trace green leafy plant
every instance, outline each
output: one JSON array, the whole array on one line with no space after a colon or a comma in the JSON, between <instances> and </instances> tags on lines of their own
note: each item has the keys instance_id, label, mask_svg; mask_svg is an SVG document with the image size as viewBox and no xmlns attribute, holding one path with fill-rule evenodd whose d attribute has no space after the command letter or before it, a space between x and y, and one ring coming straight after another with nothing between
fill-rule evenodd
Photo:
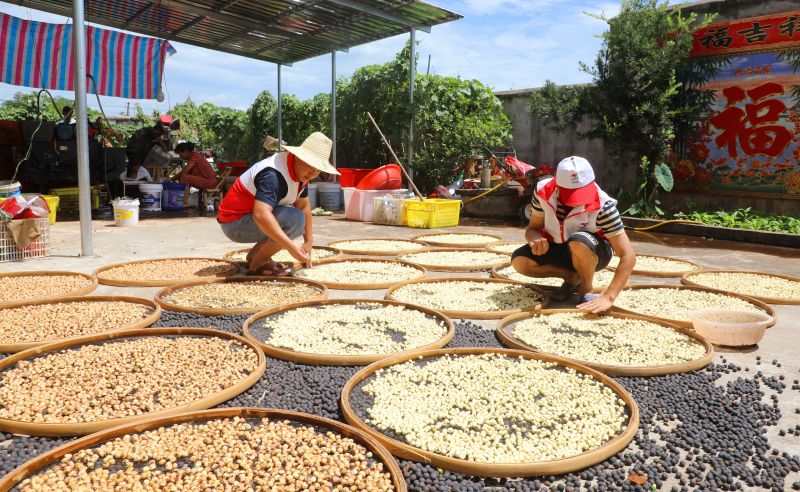
<instances>
[{"instance_id":1,"label":"green leafy plant","mask_svg":"<svg viewBox=\"0 0 800 492\"><path fill-rule=\"evenodd\" d=\"M712 212L700 211L679 212L674 215L675 219L692 220L715 226L773 232L781 232L795 234L800 234L800 217L783 215L759 214L749 207L728 211L716 211Z\"/></svg>"}]
</instances>

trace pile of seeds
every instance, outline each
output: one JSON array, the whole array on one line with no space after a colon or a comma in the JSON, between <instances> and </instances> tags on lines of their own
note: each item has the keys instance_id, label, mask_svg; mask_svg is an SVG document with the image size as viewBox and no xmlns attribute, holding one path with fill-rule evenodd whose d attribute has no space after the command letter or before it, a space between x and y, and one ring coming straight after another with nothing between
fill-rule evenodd
<instances>
[{"instance_id":1,"label":"pile of seeds","mask_svg":"<svg viewBox=\"0 0 800 492\"><path fill-rule=\"evenodd\" d=\"M330 304L314 307L305 307L288 310L261 319L249 327L250 334L269 345L306 353L340 355L384 354L403 351L430 344L442 338L448 330L444 322L421 311L404 307L374 303L353 304Z\"/></svg>"},{"instance_id":2,"label":"pile of seeds","mask_svg":"<svg viewBox=\"0 0 800 492\"><path fill-rule=\"evenodd\" d=\"M305 268L295 272L296 276L324 283L355 284L367 285L374 284L382 284L405 281L421 277L423 273L418 269L398 263L386 261L337 261L329 263L322 263L314 265L310 268Z\"/></svg>"},{"instance_id":3,"label":"pile of seeds","mask_svg":"<svg viewBox=\"0 0 800 492\"><path fill-rule=\"evenodd\" d=\"M498 238L493 236L477 234L442 233L444 234L433 234L417 237L417 240L431 244L443 245L461 247L481 247L498 241Z\"/></svg>"},{"instance_id":4,"label":"pile of seeds","mask_svg":"<svg viewBox=\"0 0 800 492\"><path fill-rule=\"evenodd\" d=\"M656 272L663 273L675 273L675 274L697 270L697 266L689 262L678 259L644 255L637 255L634 271ZM613 256L608 266L610 268L617 268L619 263L619 257Z\"/></svg>"},{"instance_id":5,"label":"pile of seeds","mask_svg":"<svg viewBox=\"0 0 800 492\"><path fill-rule=\"evenodd\" d=\"M538 315L515 323L506 329L512 337L536 350L595 364L632 367L669 365L700 359L706 354L705 347L693 338L671 329L648 321L610 316L597 316L584 313L571 312Z\"/></svg>"},{"instance_id":6,"label":"pile of seeds","mask_svg":"<svg viewBox=\"0 0 800 492\"><path fill-rule=\"evenodd\" d=\"M174 336L147 336L81 346L71 349L64 349L21 361L0 373L0 417L27 422L66 423L89 422L144 414L183 405L221 391L239 382L257 368L257 353L236 341L214 337Z\"/></svg>"},{"instance_id":7,"label":"pile of seeds","mask_svg":"<svg viewBox=\"0 0 800 492\"><path fill-rule=\"evenodd\" d=\"M529 277L516 271L513 266L509 265L502 268L498 268L496 273L502 278L521 282L530 283L546 287L559 287L563 284L564 280L557 277L549 277L541 278ZM613 279L615 272L608 270L602 270L595 273L593 279L593 284L594 290L601 290L607 288Z\"/></svg>"},{"instance_id":8,"label":"pile of seeds","mask_svg":"<svg viewBox=\"0 0 800 492\"><path fill-rule=\"evenodd\" d=\"M344 252L351 253L355 253L360 252L372 254L398 254L411 251L418 251L427 247L414 241L381 239L361 239L359 240L351 240L332 243L329 245L338 249Z\"/></svg>"},{"instance_id":9,"label":"pile of seeds","mask_svg":"<svg viewBox=\"0 0 800 492\"><path fill-rule=\"evenodd\" d=\"M437 267L462 268L464 269L469 268L474 270L489 269L508 260L508 256L506 254L476 250L435 250L402 255L399 259L435 269Z\"/></svg>"},{"instance_id":10,"label":"pile of seeds","mask_svg":"<svg viewBox=\"0 0 800 492\"><path fill-rule=\"evenodd\" d=\"M488 463L523 463L555 460L577 455L602 445L619 433L628 421L625 403L614 391L591 376L554 363L495 354L445 356L411 361L380 369L355 388L367 396L358 412L371 427L391 433L411 445L427 451L459 459Z\"/></svg>"},{"instance_id":11,"label":"pile of seeds","mask_svg":"<svg viewBox=\"0 0 800 492\"><path fill-rule=\"evenodd\" d=\"M237 267L226 261L207 259L180 258L182 259L169 259L145 261L119 265L97 273L98 279L105 280L152 282L162 282L188 280L231 275L236 272Z\"/></svg>"},{"instance_id":12,"label":"pile of seeds","mask_svg":"<svg viewBox=\"0 0 800 492\"><path fill-rule=\"evenodd\" d=\"M162 297L164 302L186 308L227 309L252 309L280 304L304 301L320 295L321 291L313 286L298 282L276 281L226 282L219 282L190 286L176 290Z\"/></svg>"},{"instance_id":13,"label":"pile of seeds","mask_svg":"<svg viewBox=\"0 0 800 492\"><path fill-rule=\"evenodd\" d=\"M90 286L92 281L80 275L48 275L43 273L42 275L34 275L12 276L0 275L0 302L20 302L28 300L65 296Z\"/></svg>"},{"instance_id":14,"label":"pile of seeds","mask_svg":"<svg viewBox=\"0 0 800 492\"><path fill-rule=\"evenodd\" d=\"M499 311L529 308L538 304L543 300L543 296L538 292L524 285L501 282L481 282L465 280L461 281L432 281L408 284L395 290L391 293L391 299L422 306L437 310L478 312Z\"/></svg>"},{"instance_id":15,"label":"pile of seeds","mask_svg":"<svg viewBox=\"0 0 800 492\"><path fill-rule=\"evenodd\" d=\"M182 423L119 437L96 446L66 455L53 465L21 482L19 486L21 491L96 490L134 490L144 485L145 489L172 490L230 490L313 491L336 490L365 491L394 491L391 477L368 449L349 438L337 433L286 420L248 419L234 417L198 423Z\"/></svg>"},{"instance_id":16,"label":"pile of seeds","mask_svg":"<svg viewBox=\"0 0 800 492\"><path fill-rule=\"evenodd\" d=\"M337 252L333 250L327 249L313 248L311 257L312 261L317 261L335 256L337 255ZM285 249L272 256L272 261L283 263L294 263L298 261ZM226 256L227 260L239 262L246 262L247 256L250 250L243 250Z\"/></svg>"},{"instance_id":17,"label":"pile of seeds","mask_svg":"<svg viewBox=\"0 0 800 492\"><path fill-rule=\"evenodd\" d=\"M501 243L492 245L491 244L485 247L489 251L506 254L509 255L521 247L529 244L525 242L505 242Z\"/></svg>"},{"instance_id":18,"label":"pile of seeds","mask_svg":"<svg viewBox=\"0 0 800 492\"><path fill-rule=\"evenodd\" d=\"M655 288L626 289L622 291L614 303L617 307L641 314L659 318L690 322L689 313L696 310L708 309L736 310L763 313L762 309L751 303L739 298L722 294L682 288Z\"/></svg>"},{"instance_id":19,"label":"pile of seeds","mask_svg":"<svg viewBox=\"0 0 800 492\"><path fill-rule=\"evenodd\" d=\"M770 275L746 272L709 272L695 274L687 278L692 282L702 286L736 293L749 296L800 301L800 281L792 280Z\"/></svg>"},{"instance_id":20,"label":"pile of seeds","mask_svg":"<svg viewBox=\"0 0 800 492\"><path fill-rule=\"evenodd\" d=\"M88 297L86 302L80 301L61 302L48 304L30 305L0 310L0 344L11 344L51 340L93 334L112 330L136 323L153 314L153 309L143 304L121 301L92 301Z\"/></svg>"}]
</instances>

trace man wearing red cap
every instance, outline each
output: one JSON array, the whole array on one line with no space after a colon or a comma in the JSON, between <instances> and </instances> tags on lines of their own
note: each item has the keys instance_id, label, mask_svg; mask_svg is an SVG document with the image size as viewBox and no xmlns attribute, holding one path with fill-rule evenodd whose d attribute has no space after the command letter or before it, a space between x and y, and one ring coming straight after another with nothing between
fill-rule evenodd
<instances>
[{"instance_id":1,"label":"man wearing red cap","mask_svg":"<svg viewBox=\"0 0 800 492\"><path fill-rule=\"evenodd\" d=\"M532 277L558 277L564 279L564 284L550 295L553 300L562 301L576 293L581 297L578 309L595 313L608 310L627 282L635 265L636 257L616 207L617 201L610 197L596 184L593 170L589 162L581 157L574 156L563 159L558 165L555 178L544 180L537 185L537 191L532 200L533 212L525 234L528 244L515 251L512 256L512 266L521 274ZM620 259L614 277L610 285L599 295L592 295L594 273L605 268L615 253Z\"/></svg>"}]
</instances>

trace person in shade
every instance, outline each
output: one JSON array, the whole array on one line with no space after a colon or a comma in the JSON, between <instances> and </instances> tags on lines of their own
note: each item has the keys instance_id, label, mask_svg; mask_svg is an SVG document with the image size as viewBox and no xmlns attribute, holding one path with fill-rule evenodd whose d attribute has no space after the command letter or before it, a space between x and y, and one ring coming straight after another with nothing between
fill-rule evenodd
<instances>
[{"instance_id":1,"label":"person in shade","mask_svg":"<svg viewBox=\"0 0 800 492\"><path fill-rule=\"evenodd\" d=\"M525 233L527 243L512 254L512 265L517 272L530 277L558 277L564 280L563 285L551 294L552 300L563 301L576 294L579 298L578 309L595 313L608 310L629 279L636 261L636 256L617 209L617 201L605 193L595 182L594 172L589 162L581 157L573 156L563 159L557 166L555 177L541 181L532 199L533 212ZM592 295L594 273L605 268L615 254L620 258L611 284L599 295Z\"/></svg>"},{"instance_id":2,"label":"person in shade","mask_svg":"<svg viewBox=\"0 0 800 492\"><path fill-rule=\"evenodd\" d=\"M192 187L199 189L210 189L215 187L217 182L217 176L214 170L204 156L196 151L194 143L188 142L183 142L176 145L175 151L186 163L186 167L170 179L184 184L186 188L184 204L188 203L189 188Z\"/></svg>"},{"instance_id":3,"label":"person in shade","mask_svg":"<svg viewBox=\"0 0 800 492\"><path fill-rule=\"evenodd\" d=\"M307 188L308 183L322 172L339 175L338 171L329 162L333 142L321 132L314 132L299 147L283 146L284 150L256 163L238 178L220 203L218 219L224 233L231 241L246 243L256 242L247 257L248 273L259 275L284 275L286 266L272 261L272 256L285 248L297 261L310 267L313 244L312 216ZM302 246L293 240L301 235L305 238Z\"/></svg>"}]
</instances>

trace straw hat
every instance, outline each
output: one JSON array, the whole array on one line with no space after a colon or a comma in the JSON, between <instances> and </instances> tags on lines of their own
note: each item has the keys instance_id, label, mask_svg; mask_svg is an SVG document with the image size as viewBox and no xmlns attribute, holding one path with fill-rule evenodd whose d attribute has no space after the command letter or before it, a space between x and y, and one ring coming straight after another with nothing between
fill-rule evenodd
<instances>
[{"instance_id":1,"label":"straw hat","mask_svg":"<svg viewBox=\"0 0 800 492\"><path fill-rule=\"evenodd\" d=\"M335 167L330 164L329 160L332 148L332 140L320 132L313 132L299 147L291 146L284 146L285 150L291 153L314 168L326 173L339 175L340 174Z\"/></svg>"}]
</instances>

